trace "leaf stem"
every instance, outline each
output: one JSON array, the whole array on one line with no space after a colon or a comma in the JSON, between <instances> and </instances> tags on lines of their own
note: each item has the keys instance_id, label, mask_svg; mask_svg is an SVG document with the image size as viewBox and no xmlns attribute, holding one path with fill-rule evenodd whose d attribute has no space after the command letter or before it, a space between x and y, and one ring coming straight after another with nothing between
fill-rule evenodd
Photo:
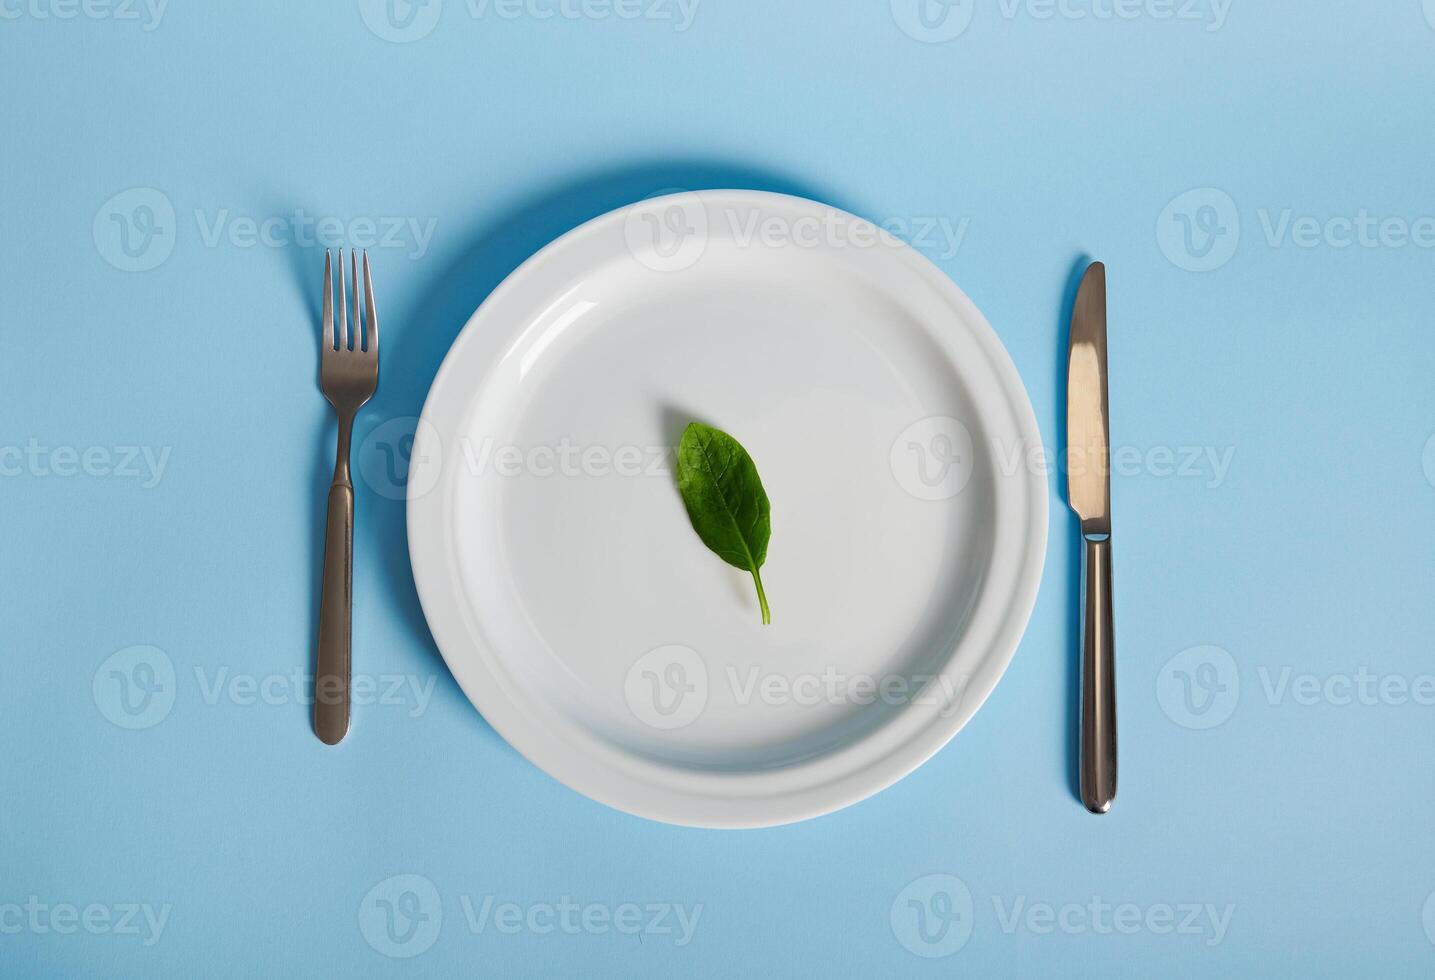
<instances>
[{"instance_id":1,"label":"leaf stem","mask_svg":"<svg viewBox=\"0 0 1435 980\"><path fill-rule=\"evenodd\" d=\"M762 617L762 621L764 625L771 625L770 612L768 603L758 569L753 567L751 571L755 583L760 605Z\"/></svg>"}]
</instances>

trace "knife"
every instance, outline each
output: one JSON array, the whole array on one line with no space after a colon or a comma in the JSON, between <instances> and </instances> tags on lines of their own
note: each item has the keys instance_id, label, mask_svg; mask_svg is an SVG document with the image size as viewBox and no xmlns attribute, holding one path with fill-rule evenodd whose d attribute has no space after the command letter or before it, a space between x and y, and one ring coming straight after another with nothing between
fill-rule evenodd
<instances>
[{"instance_id":1,"label":"knife","mask_svg":"<svg viewBox=\"0 0 1435 980\"><path fill-rule=\"evenodd\" d=\"M1084 552L1083 576L1079 785L1083 804L1093 813L1108 813L1116 794L1117 752L1113 622L1107 370L1107 306L1105 266L1095 261L1085 271L1075 300L1070 331L1067 421L1068 499L1079 520Z\"/></svg>"}]
</instances>

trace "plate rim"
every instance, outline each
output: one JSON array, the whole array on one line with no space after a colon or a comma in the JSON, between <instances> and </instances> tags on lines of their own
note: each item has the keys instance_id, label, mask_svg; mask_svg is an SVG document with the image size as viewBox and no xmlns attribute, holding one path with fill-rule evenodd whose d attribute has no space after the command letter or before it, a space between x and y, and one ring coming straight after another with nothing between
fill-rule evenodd
<instances>
[{"instance_id":1,"label":"plate rim","mask_svg":"<svg viewBox=\"0 0 1435 980\"><path fill-rule=\"evenodd\" d=\"M407 487L406 532L413 577L423 613L439 652L465 695L495 732L536 767L571 789L615 809L664 823L709 828L745 828L784 825L833 812L875 795L911 773L942 749L975 715L1004 676L1027 629L1043 575L1049 526L1047 481L1032 467L1016 468L1025 497L1023 546L995 633L986 639L980 681L969 689L974 696L957 711L916 731L861 770L775 797L768 792L777 773L739 773L721 777L736 789L745 781L746 792L725 797L657 787L632 775L633 766L616 764L620 751L591 743L587 757L541 730L542 724L507 696L502 679L487 668L488 645L454 587L460 578L446 532L449 521L440 411L446 386L466 346L505 299L571 250L629 220L637 209L664 208L680 197L689 208L695 199L709 210L787 209L814 217L856 222L883 236L908 269L936 290L990 362L1021 445L1030 449L1043 446L1030 396L1005 346L972 300L930 259L855 214L822 202L786 194L736 188L666 193L620 207L578 225L531 255L488 294L455 337L431 383L416 430ZM639 766L676 776L684 770L643 759ZM599 769L593 767L593 756L610 756ZM959 649L965 634L959 634L947 656ZM439 438L436 454L425 444Z\"/></svg>"}]
</instances>

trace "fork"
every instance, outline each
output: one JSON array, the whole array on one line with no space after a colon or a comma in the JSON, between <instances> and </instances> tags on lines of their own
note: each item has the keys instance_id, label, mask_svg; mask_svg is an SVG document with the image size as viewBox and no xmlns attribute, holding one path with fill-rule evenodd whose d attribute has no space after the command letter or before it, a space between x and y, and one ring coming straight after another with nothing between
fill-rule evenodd
<instances>
[{"instance_id":1,"label":"fork","mask_svg":"<svg viewBox=\"0 0 1435 980\"><path fill-rule=\"evenodd\" d=\"M335 411L338 420L336 462L328 498L314 690L314 729L321 741L332 746L343 740L349 727L350 707L354 493L350 469L351 434L356 414L376 391L379 371L379 332L367 251L362 258L364 303L361 310L357 255L350 249L350 264L354 283L353 334L349 333L348 294L344 271L344 249L338 249L338 335L334 332L335 310L331 256L326 248L324 277L320 366L320 389Z\"/></svg>"}]
</instances>

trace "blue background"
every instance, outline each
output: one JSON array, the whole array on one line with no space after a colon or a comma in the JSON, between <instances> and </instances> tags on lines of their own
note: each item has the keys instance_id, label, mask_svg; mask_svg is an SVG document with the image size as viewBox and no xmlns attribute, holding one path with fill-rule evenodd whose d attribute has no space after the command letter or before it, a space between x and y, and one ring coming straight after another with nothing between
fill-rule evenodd
<instances>
[{"instance_id":1,"label":"blue background","mask_svg":"<svg viewBox=\"0 0 1435 980\"><path fill-rule=\"evenodd\" d=\"M396 44L369 27L358 2L171 3L161 18L57 17L66 0L6 0L0 25L4 179L0 186L0 493L4 499L0 903L171 905L161 937L54 931L0 911L0 972L7 976L392 975L1281 976L1430 975L1435 957L1421 914L1435 884L1433 707L1384 696L1345 705L1340 678L1366 671L1412 683L1430 670L1435 618L1433 251L1397 238L1340 248L1340 228L1302 244L1274 233L1281 219L1435 216L1434 33L1418 0L1373 4L1234 0L1218 30L1208 3L1183 20L1154 0L1129 19L1068 15L980 0L961 35L936 43L881 0L845 3L702 0L686 31L670 20L542 16L557 0L504 16L447 0L427 35ZM402 505L375 467L418 411L440 359L473 307L532 251L585 219L667 188L747 186L812 195L875 220L968 219L960 249L918 242L982 307L1022 372L1048 446L1060 438L1066 308L1083 255L1110 266L1113 444L1156 453L1113 480L1123 779L1113 814L1088 817L1072 795L1074 539L1055 471L1046 573L1029 632L991 701L949 747L899 785L841 813L783 829L727 833L664 827L591 804L531 767L486 726L449 677L425 628L408 569ZM359 424L362 464L355 583L355 669L434 683L431 703L363 706L340 749L319 745L298 692L277 685L272 704L206 696L199 678L286 676L309 668L332 416L315 387L320 248L285 231L264 245L230 237L234 219L294 215L436 221L430 246L372 248L385 334L383 387ZM461 900L555 904L566 895L581 905L702 904L695 936L470 931ZM1003 926L1012 906L1086 904L1234 906L1223 936ZM443 910L437 941L413 959L385 957L362 913L400 873L431 881ZM955 875L972 894L971 939L948 957L924 958L898 899L910 881ZM117 726L107 657L138 644L158 648L175 672L172 709L137 731ZM170 452L159 481L103 471L98 455L129 445ZM1159 449L1233 451L1225 475L1168 473ZM1338 682L1301 701L1277 685L1284 669ZM97 449L92 473L71 475L57 448ZM148 238L136 203L169 202ZM125 220L141 265L123 270Z\"/></svg>"}]
</instances>

